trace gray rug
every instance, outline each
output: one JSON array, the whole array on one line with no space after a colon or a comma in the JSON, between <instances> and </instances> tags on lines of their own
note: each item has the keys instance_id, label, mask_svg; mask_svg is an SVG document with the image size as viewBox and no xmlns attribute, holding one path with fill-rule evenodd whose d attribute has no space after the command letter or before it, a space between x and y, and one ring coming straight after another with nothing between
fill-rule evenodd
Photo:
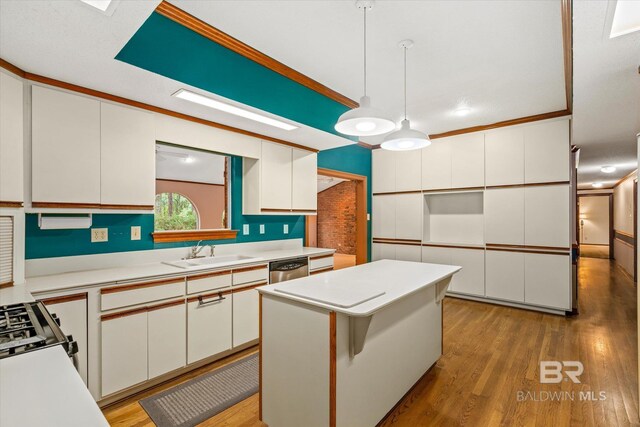
<instances>
[{"instance_id":1,"label":"gray rug","mask_svg":"<svg viewBox=\"0 0 640 427\"><path fill-rule=\"evenodd\" d=\"M173 387L159 394L140 400L141 405L158 427L183 427L196 425L258 392L259 383L258 372L258 354L256 353L204 375Z\"/></svg>"}]
</instances>

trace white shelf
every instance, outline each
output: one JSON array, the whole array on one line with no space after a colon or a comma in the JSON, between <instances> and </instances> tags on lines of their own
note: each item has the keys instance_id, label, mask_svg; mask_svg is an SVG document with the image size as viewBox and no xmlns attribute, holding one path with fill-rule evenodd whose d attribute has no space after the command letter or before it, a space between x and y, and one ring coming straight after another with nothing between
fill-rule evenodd
<instances>
[{"instance_id":1,"label":"white shelf","mask_svg":"<svg viewBox=\"0 0 640 427\"><path fill-rule=\"evenodd\" d=\"M484 190L449 193L436 193L424 194L423 242L429 243L455 244L484 246Z\"/></svg>"}]
</instances>

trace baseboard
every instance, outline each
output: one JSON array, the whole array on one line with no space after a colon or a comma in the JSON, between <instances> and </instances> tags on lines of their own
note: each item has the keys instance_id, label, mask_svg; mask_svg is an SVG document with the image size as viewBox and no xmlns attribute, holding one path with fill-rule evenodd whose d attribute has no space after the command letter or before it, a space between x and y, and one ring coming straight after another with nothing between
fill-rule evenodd
<instances>
[{"instance_id":1,"label":"baseboard","mask_svg":"<svg viewBox=\"0 0 640 427\"><path fill-rule=\"evenodd\" d=\"M477 302L487 303L495 305L505 306L515 308L531 311L540 312L557 315L566 316L565 310L547 308L512 302L481 297L476 297L468 295L455 293L447 292L447 297L469 300Z\"/></svg>"}]
</instances>

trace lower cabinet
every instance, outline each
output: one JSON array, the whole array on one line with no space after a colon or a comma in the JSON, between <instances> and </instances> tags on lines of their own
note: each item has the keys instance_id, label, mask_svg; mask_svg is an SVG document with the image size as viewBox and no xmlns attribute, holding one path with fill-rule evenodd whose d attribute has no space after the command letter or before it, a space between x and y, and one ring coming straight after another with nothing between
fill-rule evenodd
<instances>
[{"instance_id":1,"label":"lower cabinet","mask_svg":"<svg viewBox=\"0 0 640 427\"><path fill-rule=\"evenodd\" d=\"M169 303L155 307L151 307L148 312L148 377L150 379L182 367L186 366L186 304L182 300L175 303Z\"/></svg>"},{"instance_id":2,"label":"lower cabinet","mask_svg":"<svg viewBox=\"0 0 640 427\"><path fill-rule=\"evenodd\" d=\"M245 289L234 289L232 301L233 305L233 348L251 341L259 338L259 292L252 286Z\"/></svg>"},{"instance_id":3,"label":"lower cabinet","mask_svg":"<svg viewBox=\"0 0 640 427\"><path fill-rule=\"evenodd\" d=\"M405 261L421 262L421 246L413 245L403 245L399 244L395 246L396 260Z\"/></svg>"},{"instance_id":4,"label":"lower cabinet","mask_svg":"<svg viewBox=\"0 0 640 427\"><path fill-rule=\"evenodd\" d=\"M395 260L396 258L396 245L392 244L380 243L372 243L372 261L375 261L384 259L388 259Z\"/></svg>"},{"instance_id":5,"label":"lower cabinet","mask_svg":"<svg viewBox=\"0 0 640 427\"><path fill-rule=\"evenodd\" d=\"M145 308L102 316L101 328L102 340L102 396L106 396L142 382L148 380L148 343L147 312Z\"/></svg>"},{"instance_id":6,"label":"lower cabinet","mask_svg":"<svg viewBox=\"0 0 640 427\"><path fill-rule=\"evenodd\" d=\"M218 292L188 298L187 311L187 363L192 363L232 348L232 298L230 290Z\"/></svg>"},{"instance_id":7,"label":"lower cabinet","mask_svg":"<svg viewBox=\"0 0 640 427\"><path fill-rule=\"evenodd\" d=\"M477 249L438 247L426 246L422 248L422 262L440 264L457 265L463 268L453 276L449 287L449 291L476 296L485 296L485 282L484 277L485 271L484 249Z\"/></svg>"},{"instance_id":8,"label":"lower cabinet","mask_svg":"<svg viewBox=\"0 0 640 427\"><path fill-rule=\"evenodd\" d=\"M571 257L567 254L540 254L526 253L524 260L525 292L525 303L564 310L571 310Z\"/></svg>"},{"instance_id":9,"label":"lower cabinet","mask_svg":"<svg viewBox=\"0 0 640 427\"><path fill-rule=\"evenodd\" d=\"M525 302L525 253L518 252L496 251L486 250L486 296L492 298L517 302Z\"/></svg>"}]
</instances>

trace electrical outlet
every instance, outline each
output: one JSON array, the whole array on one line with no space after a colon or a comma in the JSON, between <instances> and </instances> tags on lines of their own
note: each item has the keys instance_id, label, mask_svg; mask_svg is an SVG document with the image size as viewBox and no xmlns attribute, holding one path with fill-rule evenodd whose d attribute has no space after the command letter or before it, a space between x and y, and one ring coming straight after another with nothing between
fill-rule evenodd
<instances>
[{"instance_id":1,"label":"electrical outlet","mask_svg":"<svg viewBox=\"0 0 640 427\"><path fill-rule=\"evenodd\" d=\"M92 228L91 231L91 241L92 243L99 242L107 242L108 240L108 228Z\"/></svg>"},{"instance_id":2,"label":"electrical outlet","mask_svg":"<svg viewBox=\"0 0 640 427\"><path fill-rule=\"evenodd\" d=\"M260 229L259 227L260 233L261 234L265 234L265 226L264 224L260 224Z\"/></svg>"},{"instance_id":3,"label":"electrical outlet","mask_svg":"<svg viewBox=\"0 0 640 427\"><path fill-rule=\"evenodd\" d=\"M141 240L141 226L132 226L131 229L131 240Z\"/></svg>"},{"instance_id":4,"label":"electrical outlet","mask_svg":"<svg viewBox=\"0 0 640 427\"><path fill-rule=\"evenodd\" d=\"M243 235L249 235L249 224L243 224Z\"/></svg>"},{"instance_id":5,"label":"electrical outlet","mask_svg":"<svg viewBox=\"0 0 640 427\"><path fill-rule=\"evenodd\" d=\"M283 232L284 234L288 234L289 232L289 226L288 224L284 224L283 227Z\"/></svg>"}]
</instances>

